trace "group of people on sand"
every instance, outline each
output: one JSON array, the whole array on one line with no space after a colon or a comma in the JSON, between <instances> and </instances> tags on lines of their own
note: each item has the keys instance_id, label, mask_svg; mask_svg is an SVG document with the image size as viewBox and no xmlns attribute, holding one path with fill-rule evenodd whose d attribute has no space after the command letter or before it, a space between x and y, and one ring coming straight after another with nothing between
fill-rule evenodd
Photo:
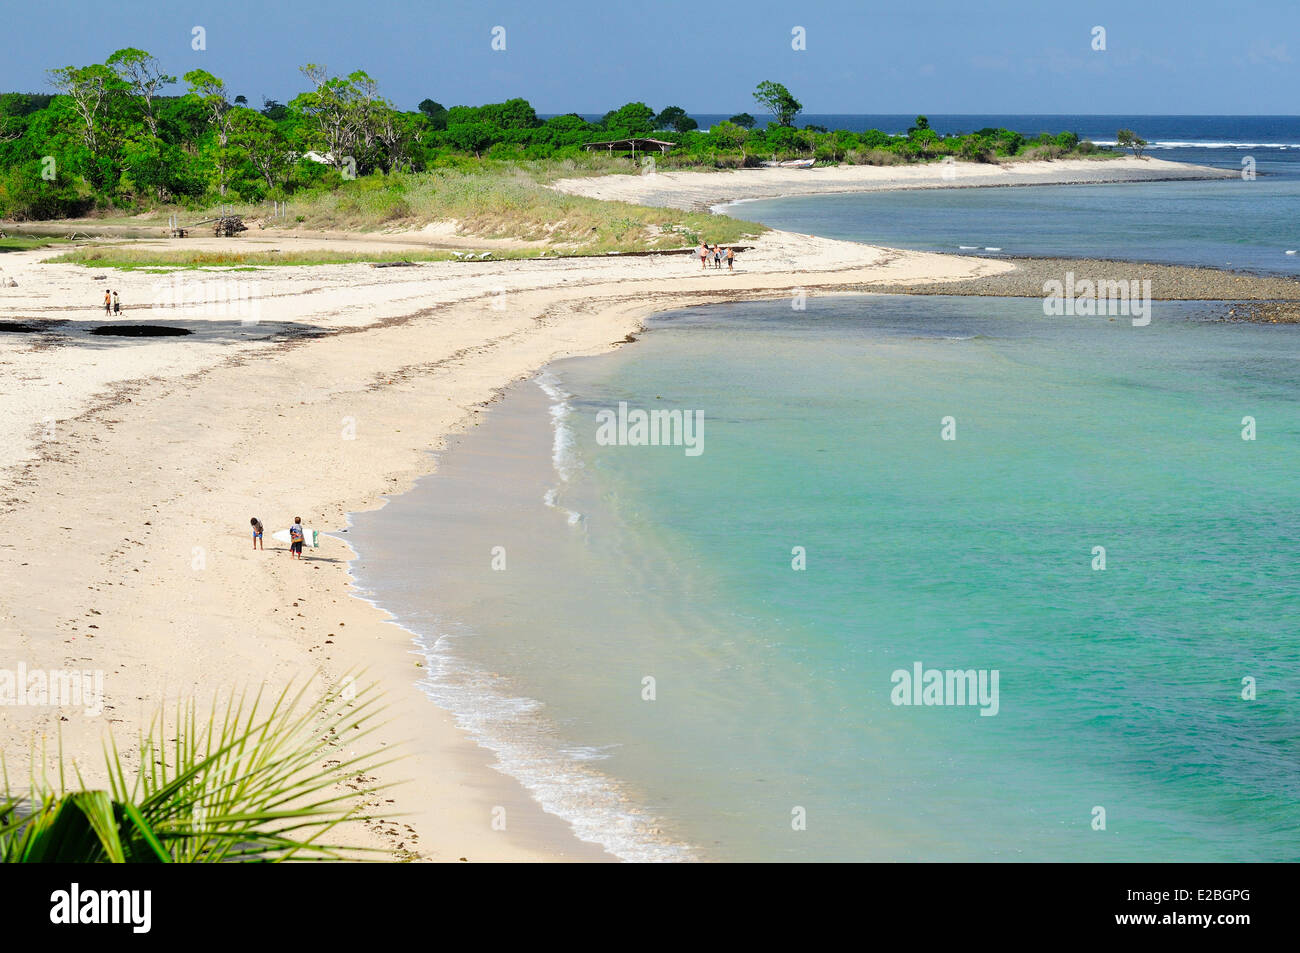
<instances>
[{"instance_id":1,"label":"group of people on sand","mask_svg":"<svg viewBox=\"0 0 1300 953\"><path fill-rule=\"evenodd\" d=\"M119 292L106 290L104 297L104 307L106 315L111 314L119 314L121 310Z\"/></svg>"},{"instance_id":2,"label":"group of people on sand","mask_svg":"<svg viewBox=\"0 0 1300 953\"><path fill-rule=\"evenodd\" d=\"M702 239L697 250L703 268L707 269L711 258L715 269L721 269L724 257L729 271L734 271L735 251L734 247L728 247L724 250L719 244L708 245Z\"/></svg>"},{"instance_id":3,"label":"group of people on sand","mask_svg":"<svg viewBox=\"0 0 1300 953\"><path fill-rule=\"evenodd\" d=\"M302 524L301 517L295 517L294 521L289 530L290 542L290 558L302 559L303 545L305 541L305 529ZM254 550L263 549L264 525L256 516L250 519L252 530L253 546Z\"/></svg>"}]
</instances>

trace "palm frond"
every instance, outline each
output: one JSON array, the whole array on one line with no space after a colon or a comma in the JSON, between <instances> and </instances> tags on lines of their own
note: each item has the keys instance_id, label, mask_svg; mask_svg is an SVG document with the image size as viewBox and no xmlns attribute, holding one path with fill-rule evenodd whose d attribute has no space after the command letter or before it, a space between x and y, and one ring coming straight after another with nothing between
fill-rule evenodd
<instances>
[{"instance_id":1,"label":"palm frond","mask_svg":"<svg viewBox=\"0 0 1300 953\"><path fill-rule=\"evenodd\" d=\"M362 748L358 754L345 754L381 726L379 698L374 682L358 688L350 675L341 685L314 691L313 681L287 686L272 698L259 690L232 692L214 700L202 719L193 700L179 702L170 725L159 712L139 734L139 766L130 773L111 733L104 746L109 790L68 792L60 745L58 787L48 784L44 748L32 766L31 795L23 800L11 794L6 769L0 791L0 862L269 862L342 859L359 853L322 840L336 826L356 816L361 802L387 787L375 785L369 773L397 759Z\"/></svg>"}]
</instances>

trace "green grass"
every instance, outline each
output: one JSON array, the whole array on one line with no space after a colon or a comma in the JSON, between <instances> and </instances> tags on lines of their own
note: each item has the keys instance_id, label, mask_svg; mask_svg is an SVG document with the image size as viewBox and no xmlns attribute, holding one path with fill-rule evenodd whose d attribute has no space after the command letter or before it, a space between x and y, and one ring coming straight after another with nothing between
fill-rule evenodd
<instances>
[{"instance_id":1,"label":"green grass","mask_svg":"<svg viewBox=\"0 0 1300 953\"><path fill-rule=\"evenodd\" d=\"M49 262L159 274L181 269L201 269L216 268L232 271L254 271L264 267L301 266L395 262L440 262L458 260L454 252L442 250L366 251L355 252L322 250L245 252L237 251L159 251L136 249L121 243L75 249L47 260ZM530 248L492 250L490 260L568 257L576 257L573 253L561 255L550 249Z\"/></svg>"},{"instance_id":2,"label":"green grass","mask_svg":"<svg viewBox=\"0 0 1300 953\"><path fill-rule=\"evenodd\" d=\"M542 254L569 256L665 250L693 246L702 238L710 242L735 243L761 235L767 227L721 215L649 207L561 194L546 184L567 176L607 174L628 164L602 158L590 161L510 162L471 162L423 173L401 173L357 179L331 191L302 196L290 202L290 221L276 227L308 237L317 232L387 233L418 230L433 222L457 221L459 234L473 238L502 239L534 243L530 247L492 250L493 258L535 258ZM241 252L235 237L230 251L138 250L123 242L78 248L50 260L93 267L125 269L296 266L398 261L447 261L456 257L451 250L273 251ZM268 214L265 206L234 206L232 211L249 221ZM197 222L213 212L189 212L181 220ZM136 228L148 222L137 217L129 221Z\"/></svg>"},{"instance_id":3,"label":"green grass","mask_svg":"<svg viewBox=\"0 0 1300 953\"><path fill-rule=\"evenodd\" d=\"M264 219L268 227L289 231L387 232L417 230L432 222L456 221L462 236L539 242L560 254L599 254L675 248L693 245L702 237L711 242L733 243L765 232L766 226L705 212L688 212L560 194L546 185L565 177L604 175L633 169L628 161L598 157L579 160L510 161L464 160L450 167L423 172L370 176L347 182L337 189L304 194L290 198L288 222L271 221L267 204L231 205L232 211L247 220ZM164 225L169 214L177 213L185 223L215 216L216 211L160 209L154 216L97 222L135 226Z\"/></svg>"},{"instance_id":4,"label":"green grass","mask_svg":"<svg viewBox=\"0 0 1300 953\"><path fill-rule=\"evenodd\" d=\"M477 171L445 170L355 180L336 191L290 203L290 213L299 228L329 230L364 231L421 227L429 222L455 220L464 235L543 242L548 246L568 253L595 254L675 248L692 245L702 237L727 244L765 232L764 226L723 216L613 202L563 194L547 187L545 182L580 171L581 166L559 163L483 164Z\"/></svg>"},{"instance_id":5,"label":"green grass","mask_svg":"<svg viewBox=\"0 0 1300 953\"><path fill-rule=\"evenodd\" d=\"M67 244L67 240L60 238L18 235L0 238L0 253L24 251L62 244Z\"/></svg>"},{"instance_id":6,"label":"green grass","mask_svg":"<svg viewBox=\"0 0 1300 953\"><path fill-rule=\"evenodd\" d=\"M452 253L443 251L391 251L357 252L323 250L242 252L237 250L225 251L158 251L137 249L122 244L78 248L52 258L50 262L77 264L89 267L154 272L164 269L228 268L234 270L251 270L262 267L319 265L403 261L444 261L453 259Z\"/></svg>"}]
</instances>

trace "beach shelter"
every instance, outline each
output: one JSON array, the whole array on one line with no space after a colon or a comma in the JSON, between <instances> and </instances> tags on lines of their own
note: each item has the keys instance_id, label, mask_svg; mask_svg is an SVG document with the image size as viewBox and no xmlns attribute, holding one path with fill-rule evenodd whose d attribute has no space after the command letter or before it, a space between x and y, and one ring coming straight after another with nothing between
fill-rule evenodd
<instances>
[{"instance_id":1,"label":"beach shelter","mask_svg":"<svg viewBox=\"0 0 1300 953\"><path fill-rule=\"evenodd\" d=\"M645 137L634 137L630 138L584 144L583 148L589 151L605 147L611 155L613 151L626 152L630 151L634 160L638 149L643 152L657 151L664 155L677 144L671 142Z\"/></svg>"}]
</instances>

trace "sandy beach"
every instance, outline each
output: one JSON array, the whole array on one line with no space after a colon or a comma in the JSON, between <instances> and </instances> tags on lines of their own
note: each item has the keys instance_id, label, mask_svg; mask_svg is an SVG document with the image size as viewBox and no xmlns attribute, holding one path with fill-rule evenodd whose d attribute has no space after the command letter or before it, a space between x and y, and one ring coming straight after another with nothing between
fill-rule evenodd
<instances>
[{"instance_id":1,"label":"sandy beach","mask_svg":"<svg viewBox=\"0 0 1300 953\"><path fill-rule=\"evenodd\" d=\"M0 708L0 737L12 776L24 776L28 744L59 732L91 783L101 780L99 747L106 729L128 740L164 701L318 674L332 680L362 669L383 687L393 718L378 740L405 756L375 780L402 783L367 808L403 815L387 822L355 822L344 834L348 844L391 849L407 860L610 860L540 808L416 688L423 674L408 633L351 590L347 514L374 509L434 468L433 452L475 423L503 389L559 357L598 353L627 342L650 314L689 305L808 294L958 288L1015 271L1011 261L902 251L772 230L739 259L736 272L702 270L690 255L428 263L389 269L364 264L193 271L164 276L49 263L50 249L0 256L0 318L28 330L0 335L0 484L0 621L10 666L103 670L106 707L98 718L74 709ZM831 170L625 176L564 183L589 195L691 205L799 189L883 188L907 175L912 187L939 186L938 170L857 168ZM266 552L250 552L249 517L260 516L271 534L296 516L327 535L301 564L268 537ZM118 289L125 308L111 323L165 325L193 332L181 337L105 337L91 333L104 319L104 288ZM1057 181L1086 172L1160 177L1188 167L1124 163L1050 163ZM320 240L250 233L236 241L244 251L317 248ZM959 168L962 185L994 184L980 177L1008 176L1027 185L1043 172L1026 163L989 172ZM229 248L227 239L140 242L139 247ZM332 238L329 247L375 247L366 237ZM496 807L506 808L506 831L491 825Z\"/></svg>"},{"instance_id":2,"label":"sandy beach","mask_svg":"<svg viewBox=\"0 0 1300 953\"><path fill-rule=\"evenodd\" d=\"M536 807L519 785L491 769L491 758L414 688L422 673L407 634L368 603L349 595L347 514L376 507L434 467L430 452L474 423L503 388L561 356L596 353L622 343L653 312L691 304L978 277L1010 268L1004 262L904 252L773 231L741 258L736 273L705 271L688 255L425 264L400 269L352 265L181 273L179 278L45 263L51 250L5 254L0 263L2 317L34 330L0 335L0 388L3 404L0 618L10 668L103 670L106 710L96 718L75 709L7 707L0 712L0 737L12 776L24 777L28 745L43 738L52 748L57 732L92 784L102 781L100 747L106 728L128 740L164 701L319 674L335 679L360 668L383 686L393 718L378 740L407 755L376 780L402 783L372 808L404 815L391 822L357 823L345 833L348 843L395 849L401 858L445 861L611 859ZM248 520L256 514L272 533L296 517L330 535L302 563L289 561L285 545L268 540L265 552L250 552ZM125 309L112 323L168 325L193 330L185 337L128 338L93 336L106 286L119 291ZM294 240L249 236L239 246L294 248ZM506 807L507 830L491 826L494 807ZM223 246L217 239L189 239L183 247Z\"/></svg>"},{"instance_id":3,"label":"sandy beach","mask_svg":"<svg viewBox=\"0 0 1300 953\"><path fill-rule=\"evenodd\" d=\"M764 168L719 172L673 171L641 175L620 175L560 180L554 187L568 193L602 199L687 209L712 208L748 200L795 195L911 189L998 187L1041 185L1079 185L1130 182L1236 178L1236 172L1161 159L1125 157L1121 158L1007 162L995 165L960 162L888 166L843 166L811 169Z\"/></svg>"}]
</instances>

